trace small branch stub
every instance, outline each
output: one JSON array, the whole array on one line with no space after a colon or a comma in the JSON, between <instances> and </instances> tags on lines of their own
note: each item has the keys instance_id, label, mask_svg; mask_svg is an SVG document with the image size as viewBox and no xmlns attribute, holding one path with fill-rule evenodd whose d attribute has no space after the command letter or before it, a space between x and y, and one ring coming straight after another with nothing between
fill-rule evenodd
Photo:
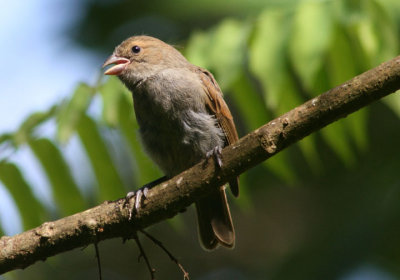
<instances>
[{"instance_id":1,"label":"small branch stub","mask_svg":"<svg viewBox=\"0 0 400 280\"><path fill-rule=\"evenodd\" d=\"M272 139L271 135L267 134L261 136L260 138L260 142L262 147L269 155L273 155L276 152L277 148L276 144L275 143L274 139Z\"/></svg>"}]
</instances>

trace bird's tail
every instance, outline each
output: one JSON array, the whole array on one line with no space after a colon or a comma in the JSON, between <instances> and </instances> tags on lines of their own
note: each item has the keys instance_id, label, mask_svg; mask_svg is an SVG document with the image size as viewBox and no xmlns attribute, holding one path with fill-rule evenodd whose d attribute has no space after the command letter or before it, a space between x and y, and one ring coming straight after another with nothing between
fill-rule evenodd
<instances>
[{"instance_id":1,"label":"bird's tail","mask_svg":"<svg viewBox=\"0 0 400 280\"><path fill-rule=\"evenodd\" d=\"M199 236L200 242L206 250L211 250L216 248L219 244L229 248L233 248L235 241L235 233L224 187L221 188L210 195L196 202L196 207L198 219Z\"/></svg>"}]
</instances>

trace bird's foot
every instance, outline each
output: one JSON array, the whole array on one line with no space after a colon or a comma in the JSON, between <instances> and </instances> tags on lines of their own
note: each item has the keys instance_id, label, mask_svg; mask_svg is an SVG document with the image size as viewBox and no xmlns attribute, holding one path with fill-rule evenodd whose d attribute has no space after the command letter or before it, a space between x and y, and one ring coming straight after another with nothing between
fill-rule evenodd
<instances>
[{"instance_id":1,"label":"bird's foot","mask_svg":"<svg viewBox=\"0 0 400 280\"><path fill-rule=\"evenodd\" d=\"M206 158L214 157L215 160L219 168L221 168L223 163L222 162L221 154L222 150L223 149L219 146L216 146L211 150L206 153Z\"/></svg>"},{"instance_id":2,"label":"bird's foot","mask_svg":"<svg viewBox=\"0 0 400 280\"><path fill-rule=\"evenodd\" d=\"M133 211L139 212L138 211L140 208L144 199L146 199L149 188L146 184L145 186L139 189L135 192L135 191L128 192L125 198L125 205L129 205L129 201L134 197L135 197L135 201L133 207L130 207L129 212L129 221L132 219Z\"/></svg>"},{"instance_id":3,"label":"bird's foot","mask_svg":"<svg viewBox=\"0 0 400 280\"><path fill-rule=\"evenodd\" d=\"M150 188L163 182L169 179L165 176L162 177L156 180L145 185L141 188L136 191L132 191L127 194L125 198L125 201L124 206L128 205L129 207L129 202L134 196L135 198L134 206L129 208L129 220L131 220L132 219L133 211L138 212L143 202L147 197L148 192Z\"/></svg>"}]
</instances>

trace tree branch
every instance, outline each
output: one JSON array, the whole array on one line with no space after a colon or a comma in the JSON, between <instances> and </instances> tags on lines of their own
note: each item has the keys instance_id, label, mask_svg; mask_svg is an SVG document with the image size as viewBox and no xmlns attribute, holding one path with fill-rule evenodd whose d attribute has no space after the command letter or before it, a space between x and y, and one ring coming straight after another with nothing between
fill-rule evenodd
<instances>
[{"instance_id":1,"label":"tree branch","mask_svg":"<svg viewBox=\"0 0 400 280\"><path fill-rule=\"evenodd\" d=\"M368 71L337 87L307 102L245 136L236 143L222 150L223 167L217 168L212 158L206 162L202 162L171 179L149 190L148 195L138 213L133 213L132 220L129 221L129 208L133 207L134 201L125 204L125 198L112 202L107 202L83 212L54 221L45 223L36 228L11 237L3 236L0 240L0 274L18 268L24 268L38 261L65 251L80 247L106 239L116 237L129 237L138 229L142 229L171 217L203 196L207 195L215 188L227 182L243 172L267 159L297 141L331 123L395 91L400 89L400 56Z\"/></svg>"}]
</instances>

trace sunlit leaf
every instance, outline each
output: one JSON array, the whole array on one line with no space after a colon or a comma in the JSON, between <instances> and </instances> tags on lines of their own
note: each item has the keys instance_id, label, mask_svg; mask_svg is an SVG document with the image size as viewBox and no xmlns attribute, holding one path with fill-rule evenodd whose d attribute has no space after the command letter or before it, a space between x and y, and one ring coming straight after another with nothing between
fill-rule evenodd
<instances>
[{"instance_id":1,"label":"sunlit leaf","mask_svg":"<svg viewBox=\"0 0 400 280\"><path fill-rule=\"evenodd\" d=\"M288 79L289 74L287 70L286 51L291 25L291 20L285 11L276 9L274 10L267 10L260 15L257 22L250 47L250 58L249 63L250 69L259 80L263 87L267 108L276 111L282 98L281 94L283 90L283 87ZM289 102L289 100L284 101Z\"/></svg>"},{"instance_id":2,"label":"sunlit leaf","mask_svg":"<svg viewBox=\"0 0 400 280\"><path fill-rule=\"evenodd\" d=\"M375 2L383 7L390 16L390 18L394 19L395 20L397 19L398 21L398 17L400 13L400 2L397 0L375 0ZM380 19L375 19L378 20Z\"/></svg>"},{"instance_id":3,"label":"sunlit leaf","mask_svg":"<svg viewBox=\"0 0 400 280\"><path fill-rule=\"evenodd\" d=\"M69 168L59 149L49 140L41 138L43 139L33 139L28 142L31 149L40 163L51 185L54 199L58 208L63 215L69 215L80 211L84 209L86 205L85 204L82 196L72 176Z\"/></svg>"},{"instance_id":4,"label":"sunlit leaf","mask_svg":"<svg viewBox=\"0 0 400 280\"><path fill-rule=\"evenodd\" d=\"M110 77L107 82L102 85L99 90L101 94L103 102L103 110L102 112L103 116L103 120L109 125L113 126L117 126L119 118L119 108L120 100L124 94L129 94L125 92L128 91L116 77Z\"/></svg>"},{"instance_id":5,"label":"sunlit leaf","mask_svg":"<svg viewBox=\"0 0 400 280\"><path fill-rule=\"evenodd\" d=\"M82 83L77 86L71 99L64 105L60 111L58 116L57 137L61 142L65 142L71 137L75 130L80 120L91 102L94 90L86 84Z\"/></svg>"},{"instance_id":6,"label":"sunlit leaf","mask_svg":"<svg viewBox=\"0 0 400 280\"><path fill-rule=\"evenodd\" d=\"M315 80L317 72L321 67L330 44L332 33L333 22L331 2L323 1L304 1L297 7L296 11L291 38L289 44L289 53L297 74L301 77L303 84L309 89L313 89L313 84Z\"/></svg>"},{"instance_id":7,"label":"sunlit leaf","mask_svg":"<svg viewBox=\"0 0 400 280\"><path fill-rule=\"evenodd\" d=\"M364 23L370 28L373 37L370 41L375 41L375 48L369 51L372 64L371 67L374 67L381 63L394 57L398 55L399 47L399 37L393 34L398 34L399 30L398 26L396 26L396 23L391 14L390 10L386 9L384 5L378 0L370 0L365 3L366 8L365 12L370 19ZM363 37L364 34L360 34L359 38L360 42L364 42ZM367 47L367 43L364 45Z\"/></svg>"},{"instance_id":8,"label":"sunlit leaf","mask_svg":"<svg viewBox=\"0 0 400 280\"><path fill-rule=\"evenodd\" d=\"M77 129L78 134L81 141L89 158L95 175L99 186L99 190L100 200L110 200L118 198L125 194L125 189L122 181L116 169L116 167L102 138L94 121L86 115L82 115L78 124Z\"/></svg>"},{"instance_id":9,"label":"sunlit leaf","mask_svg":"<svg viewBox=\"0 0 400 280\"><path fill-rule=\"evenodd\" d=\"M211 61L210 65L215 72L219 80L220 85L222 89L227 87L235 80L242 70L246 51L246 46L249 28L242 22L231 20L224 20L216 29L213 35L212 41L211 52L210 54L206 56Z\"/></svg>"},{"instance_id":10,"label":"sunlit leaf","mask_svg":"<svg viewBox=\"0 0 400 280\"><path fill-rule=\"evenodd\" d=\"M251 53L250 58L250 68L262 85L264 90L264 98L266 101L267 108L273 111L275 116L283 114L301 104L303 100L289 68L287 57L287 49L290 32L292 25L291 17L284 11L277 9L275 10L267 11L262 14L257 24L250 49ZM268 160L267 167L273 168L275 173L284 176L288 176L285 179L292 182L295 175L290 169L290 165L285 162L285 158L283 155L281 158ZM307 158L311 160L316 152L311 150L309 145L307 149L303 149L304 145L300 146L304 153L308 153Z\"/></svg>"},{"instance_id":11,"label":"sunlit leaf","mask_svg":"<svg viewBox=\"0 0 400 280\"><path fill-rule=\"evenodd\" d=\"M213 30L206 33L195 33L189 41L186 52L188 60L193 63L211 70L216 76L218 78L218 82L222 89L226 89L230 84L234 82L239 74L243 66L246 49L247 38L249 33L249 26L241 22L230 19L225 20Z\"/></svg>"},{"instance_id":12,"label":"sunlit leaf","mask_svg":"<svg viewBox=\"0 0 400 280\"><path fill-rule=\"evenodd\" d=\"M353 52L351 41L349 35L346 31L342 26L337 25L333 36L328 55L328 63L327 68L329 75L330 82L330 86L333 87L338 85L350 79L359 73L362 70L359 70L356 58Z\"/></svg>"},{"instance_id":13,"label":"sunlit leaf","mask_svg":"<svg viewBox=\"0 0 400 280\"><path fill-rule=\"evenodd\" d=\"M399 37L392 34L398 34L399 30L398 26L395 21L396 11L400 11L400 2L395 0L373 0L366 2L365 14L364 18L361 19L357 27L357 37L370 62L369 67L373 67L384 61L394 57L399 54ZM400 101L399 94L397 93L384 98L382 101L386 104L400 117Z\"/></svg>"},{"instance_id":14,"label":"sunlit leaf","mask_svg":"<svg viewBox=\"0 0 400 280\"><path fill-rule=\"evenodd\" d=\"M16 132L13 137L14 143L17 145L25 144L31 138L30 136L33 130L34 129L41 124L53 117L56 112L59 106L55 105L48 110L44 112L37 112L33 113L25 119L19 128Z\"/></svg>"},{"instance_id":15,"label":"sunlit leaf","mask_svg":"<svg viewBox=\"0 0 400 280\"><path fill-rule=\"evenodd\" d=\"M363 17L358 23L356 27L355 34L359 37L358 41L362 50L365 54L366 66L371 68L375 63L379 48L379 39L374 29L373 22L367 17Z\"/></svg>"},{"instance_id":16,"label":"sunlit leaf","mask_svg":"<svg viewBox=\"0 0 400 280\"><path fill-rule=\"evenodd\" d=\"M34 196L31 188L24 178L17 166L11 163L6 162L2 161L4 162L0 162L0 180L4 185L7 189L13 198L17 206L22 219L24 230L29 229L39 225L45 218L44 213L44 209L38 199Z\"/></svg>"},{"instance_id":17,"label":"sunlit leaf","mask_svg":"<svg viewBox=\"0 0 400 280\"><path fill-rule=\"evenodd\" d=\"M302 100L299 94L290 71L286 55L289 33L292 23L287 13L278 10L264 12L260 18L250 49L251 53L250 60L250 68L263 86L265 100L267 104L267 108L272 109L276 115L284 113L302 103Z\"/></svg>"},{"instance_id":18,"label":"sunlit leaf","mask_svg":"<svg viewBox=\"0 0 400 280\"><path fill-rule=\"evenodd\" d=\"M188 44L185 49L185 56L191 63L207 69L209 69L211 65L211 61L208 59L207 54L209 49L209 44L211 41L212 34L210 31L209 33L196 31L191 36Z\"/></svg>"}]
</instances>

